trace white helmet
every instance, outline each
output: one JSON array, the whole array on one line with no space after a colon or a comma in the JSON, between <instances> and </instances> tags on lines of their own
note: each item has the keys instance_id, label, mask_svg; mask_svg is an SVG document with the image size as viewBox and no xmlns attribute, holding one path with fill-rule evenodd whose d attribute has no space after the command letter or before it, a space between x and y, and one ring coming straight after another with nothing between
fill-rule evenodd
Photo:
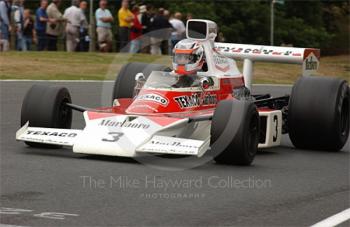
<instances>
[{"instance_id":1,"label":"white helmet","mask_svg":"<svg viewBox=\"0 0 350 227\"><path fill-rule=\"evenodd\" d=\"M192 74L195 73L201 69L204 63L204 59L203 58L204 54L204 50L201 44L197 41L196 41L189 39L185 39L180 41L175 45L173 52L173 68L177 74L184 75Z\"/></svg>"}]
</instances>

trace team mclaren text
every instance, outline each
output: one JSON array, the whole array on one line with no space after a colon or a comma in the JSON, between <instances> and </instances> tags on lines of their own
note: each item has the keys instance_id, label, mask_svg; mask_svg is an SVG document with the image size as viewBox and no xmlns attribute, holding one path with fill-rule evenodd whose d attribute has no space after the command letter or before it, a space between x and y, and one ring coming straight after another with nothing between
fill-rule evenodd
<instances>
[{"instance_id":1,"label":"team mclaren text","mask_svg":"<svg viewBox=\"0 0 350 227\"><path fill-rule=\"evenodd\" d=\"M183 96L175 97L174 99L178 104L181 108L188 108L197 107L201 105L214 105L217 103L217 99L216 95L207 95L202 99L200 98L198 94L194 94L190 96Z\"/></svg>"},{"instance_id":2,"label":"team mclaren text","mask_svg":"<svg viewBox=\"0 0 350 227\"><path fill-rule=\"evenodd\" d=\"M275 55L294 56L301 56L301 54L299 53L293 53L293 51L287 51L281 52L275 51L271 49L254 49L248 48L246 49L242 48L238 48L234 47L232 48L220 46L216 46L216 49L222 51L226 52L239 53L244 53L249 54L249 53L265 55Z\"/></svg>"}]
</instances>

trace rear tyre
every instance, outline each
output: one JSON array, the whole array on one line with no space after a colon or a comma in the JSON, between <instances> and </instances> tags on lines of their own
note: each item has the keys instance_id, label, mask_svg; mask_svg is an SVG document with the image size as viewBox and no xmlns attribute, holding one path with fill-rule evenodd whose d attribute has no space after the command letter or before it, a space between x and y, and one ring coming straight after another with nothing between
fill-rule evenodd
<instances>
[{"instance_id":1,"label":"rear tyre","mask_svg":"<svg viewBox=\"0 0 350 227\"><path fill-rule=\"evenodd\" d=\"M21 115L21 127L29 121L30 128L31 127L58 128L67 129L71 128L72 118L72 110L65 105L65 103L71 103L71 97L67 88L59 86L33 85L27 93L24 99L22 104ZM62 146L44 144L29 142L24 142L28 145L33 147L48 148L59 148Z\"/></svg>"},{"instance_id":2,"label":"rear tyre","mask_svg":"<svg viewBox=\"0 0 350 227\"><path fill-rule=\"evenodd\" d=\"M211 131L211 145L212 151L215 156L214 160L218 163L241 165L250 165L253 161L257 151L259 139L259 131L260 123L258 111L254 103L248 101L226 100L219 103L215 111L212 122Z\"/></svg>"},{"instance_id":3,"label":"rear tyre","mask_svg":"<svg viewBox=\"0 0 350 227\"><path fill-rule=\"evenodd\" d=\"M312 149L334 151L340 151L346 142L349 135L349 88L346 80L326 77L314 77L301 77L295 84L293 88L289 104L288 120L289 136L294 146L301 149Z\"/></svg>"},{"instance_id":4,"label":"rear tyre","mask_svg":"<svg viewBox=\"0 0 350 227\"><path fill-rule=\"evenodd\" d=\"M159 71L170 70L167 67L159 64L150 64L134 62L133 63L129 63L123 66L117 77L115 81L112 97L112 101L114 101L114 99L123 98L133 98L135 84L136 84L135 78L136 74L142 72L145 76L147 80L148 77L152 71Z\"/></svg>"}]
</instances>

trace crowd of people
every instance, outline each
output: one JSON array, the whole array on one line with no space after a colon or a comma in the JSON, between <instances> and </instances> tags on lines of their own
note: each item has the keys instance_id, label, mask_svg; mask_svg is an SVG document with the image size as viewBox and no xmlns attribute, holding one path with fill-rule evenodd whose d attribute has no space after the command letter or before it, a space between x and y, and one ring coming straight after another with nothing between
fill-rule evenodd
<instances>
[{"instance_id":1,"label":"crowd of people","mask_svg":"<svg viewBox=\"0 0 350 227\"><path fill-rule=\"evenodd\" d=\"M90 46L91 36L96 37L96 46L100 52L109 52L113 51L113 41L115 40L117 44L117 48L120 52L160 54L167 54L172 47L185 36L185 20L191 19L191 15L187 15L185 19L179 11L172 14L167 10L163 8L156 9L150 5L130 5L128 0L122 0L120 8L114 15L109 9L108 0L99 0L99 7L95 12L95 21L88 21L86 12L88 5L87 1L81 0L72 0L71 6L62 12L60 10L61 0L41 0L39 6L36 10L34 16L29 9L25 8L25 0L0 0L0 51L6 51L10 49L10 44L11 34L15 34L15 41L16 50L21 51L33 50L32 44L36 44L36 51L58 51L58 40L64 37L65 43L65 48L68 52L79 51L88 51ZM114 30L118 34L114 40Z\"/></svg>"}]
</instances>

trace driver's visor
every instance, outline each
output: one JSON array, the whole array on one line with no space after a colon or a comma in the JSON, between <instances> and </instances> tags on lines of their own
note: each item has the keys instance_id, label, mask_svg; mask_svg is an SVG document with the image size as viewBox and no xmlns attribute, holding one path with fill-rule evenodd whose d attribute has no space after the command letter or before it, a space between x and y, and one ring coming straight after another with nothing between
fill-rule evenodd
<instances>
[{"instance_id":1,"label":"driver's visor","mask_svg":"<svg viewBox=\"0 0 350 227\"><path fill-rule=\"evenodd\" d=\"M173 58L173 62L180 65L193 64L195 62L195 58L193 54L177 53L176 52Z\"/></svg>"}]
</instances>

